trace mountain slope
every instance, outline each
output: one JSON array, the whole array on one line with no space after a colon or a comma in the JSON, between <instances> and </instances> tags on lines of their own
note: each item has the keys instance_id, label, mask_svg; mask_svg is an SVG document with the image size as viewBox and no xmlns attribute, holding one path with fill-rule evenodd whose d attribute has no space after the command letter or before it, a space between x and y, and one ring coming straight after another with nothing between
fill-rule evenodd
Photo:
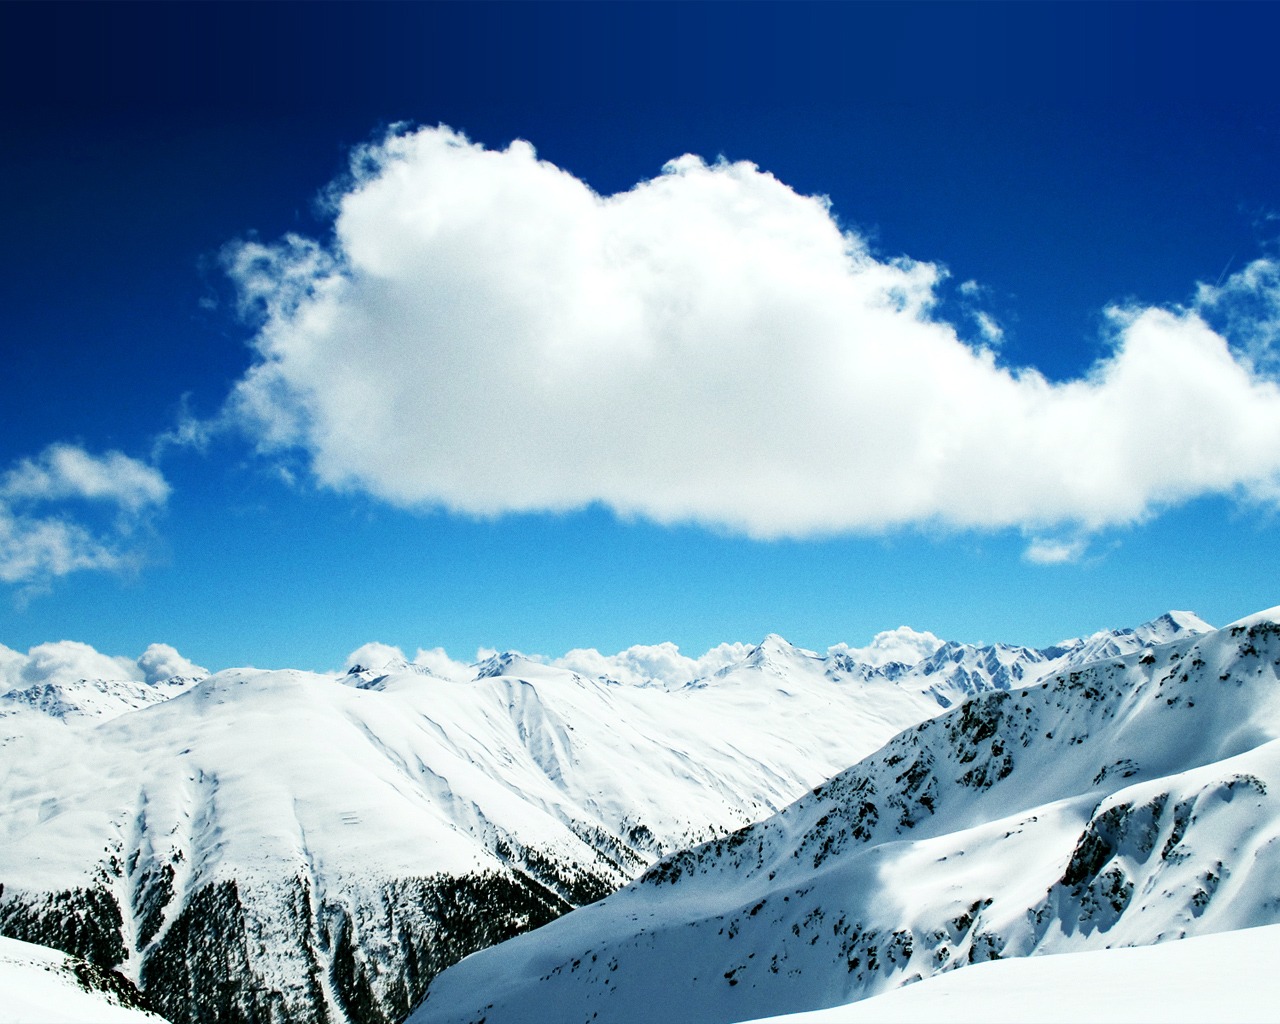
<instances>
[{"instance_id":1,"label":"mountain slope","mask_svg":"<svg viewBox=\"0 0 1280 1024\"><path fill-rule=\"evenodd\" d=\"M142 1008L136 992L120 977L110 974L87 962L52 949L0 936L0 1024L167 1024L162 1018Z\"/></svg>"},{"instance_id":2,"label":"mountain slope","mask_svg":"<svg viewBox=\"0 0 1280 1024\"><path fill-rule=\"evenodd\" d=\"M492 659L469 681L441 680L409 665L358 668L340 677L288 671L231 670L182 688L177 697L97 718L65 709L90 704L103 688L66 683L59 702L14 701L0 723L0 932L56 946L129 975L175 1021L395 1019L405 1014L433 975L452 961L600 897L639 874L656 856L763 817L936 706L884 680L844 684L827 677L822 659L773 639L728 672L674 689L596 681L524 658Z\"/></svg>"},{"instance_id":3,"label":"mountain slope","mask_svg":"<svg viewBox=\"0 0 1280 1024\"><path fill-rule=\"evenodd\" d=\"M975 964L961 972L950 972L857 1003L741 1024L926 1024L945 1020L954 1024L1079 1024L1093 1020L1107 1024L1200 1024L1205 1021L1250 1023L1273 1019L1280 989L1273 967L1280 954L1280 924L1195 937L1159 945L1009 959Z\"/></svg>"},{"instance_id":4,"label":"mountain slope","mask_svg":"<svg viewBox=\"0 0 1280 1024\"><path fill-rule=\"evenodd\" d=\"M1003 957L1141 944L1280 921L1280 685L1279 608L1219 631L1116 657L1055 676L1040 686L978 695L957 709L902 732L873 754L766 821L662 861L629 887L535 932L470 957L435 980L414 1024L456 1021L608 1020L619 1023L669 1017L708 1024L849 1002L957 967Z\"/></svg>"}]
</instances>

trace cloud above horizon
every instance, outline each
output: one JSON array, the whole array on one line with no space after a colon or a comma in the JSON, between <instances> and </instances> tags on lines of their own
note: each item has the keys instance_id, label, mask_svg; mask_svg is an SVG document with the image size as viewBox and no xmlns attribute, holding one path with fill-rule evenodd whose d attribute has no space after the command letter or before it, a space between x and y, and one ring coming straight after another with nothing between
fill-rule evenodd
<instances>
[{"instance_id":1,"label":"cloud above horizon","mask_svg":"<svg viewBox=\"0 0 1280 1024\"><path fill-rule=\"evenodd\" d=\"M22 459L0 477L0 582L38 588L57 577L84 570L122 570L137 567L142 557L136 538L149 515L166 504L170 489L162 474L151 466L116 451L96 456L77 446L63 443L49 445L37 457Z\"/></svg>"},{"instance_id":2,"label":"cloud above horizon","mask_svg":"<svg viewBox=\"0 0 1280 1024\"><path fill-rule=\"evenodd\" d=\"M480 515L577 509L599 502L623 517L698 524L758 538L813 537L914 526L1024 530L1030 560L1047 564L1077 558L1090 532L1143 520L1164 507L1210 493L1275 504L1280 498L1280 390L1272 376L1280 267L1261 259L1182 307L1117 307L1107 311L1110 350L1085 376L1060 383L996 361L1000 325L980 308L969 311L979 336L968 340L936 314L940 265L873 255L865 239L839 225L826 199L800 194L750 163L709 163L687 154L624 193L603 197L520 142L491 151L442 126L396 133L355 153L351 178L333 191L334 236L327 244L297 236L231 246L225 258L246 309L259 316L254 364L233 390L224 414L267 452L301 449L322 487L366 493L398 506Z\"/></svg>"},{"instance_id":3,"label":"cloud above horizon","mask_svg":"<svg viewBox=\"0 0 1280 1024\"><path fill-rule=\"evenodd\" d=\"M66 685L82 680L132 681L152 685L174 677L192 678L208 676L208 670L189 661L170 645L153 642L137 659L103 654L90 645L79 641L61 640L34 645L25 655L0 644L0 691L45 684Z\"/></svg>"}]
</instances>

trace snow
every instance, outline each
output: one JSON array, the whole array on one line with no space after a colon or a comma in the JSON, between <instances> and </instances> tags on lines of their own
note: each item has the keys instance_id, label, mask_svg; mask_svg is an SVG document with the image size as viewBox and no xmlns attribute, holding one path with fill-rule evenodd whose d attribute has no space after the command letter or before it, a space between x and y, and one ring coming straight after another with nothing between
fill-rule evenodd
<instances>
[{"instance_id":1,"label":"snow","mask_svg":"<svg viewBox=\"0 0 1280 1024\"><path fill-rule=\"evenodd\" d=\"M72 678L97 652L60 645L40 657L61 669L0 696L0 877L7 902L102 884L122 910L123 972L134 980L194 894L235 879L247 914L273 915L301 890L319 907L374 928L390 887L404 880L522 874L565 895L570 889L536 866L551 864L563 878L607 891L638 877L657 858L760 821L761 865L732 863L685 879L679 912L670 914L655 885L625 891L544 931L564 945L634 938L610 907L654 915L649 951L617 974L638 986L643 964L668 972L657 943L688 927L676 949L691 962L718 948L723 920L768 894L811 884L791 864L812 863L828 801L810 799L771 819L800 796L970 694L1045 684L1099 650L1130 659L1126 679L1147 680L1194 640L1195 622L1172 619L1158 630L1118 631L1046 653L1004 645L942 644L915 662L859 658L843 644L822 656L772 634L756 645L726 644L692 660L669 644L632 648L611 657L580 650L557 660L500 651L465 669L437 650L406 661L398 649L374 642L354 652L344 673L231 669L203 679L146 680L183 661L174 649L154 644L122 680ZM1005 890L1022 900L1056 877L1106 787L1090 786L1100 748L1068 745L1070 711L1042 695L1036 722L1059 740L1020 774L1025 786L994 789L982 801L939 798L939 815L919 813L918 837L941 845L925 849L886 835L864 859L848 858L830 885L874 893L878 876L921 880L924 913L961 912L956 890L984 890L1012 877L1004 850L1022 849L1029 872ZM1219 726L1196 733L1206 759L1246 754L1270 733L1251 696L1223 700ZM261 983L282 988L299 981L281 948L308 940L297 920L261 918ZM1152 737L1139 781L1185 766L1179 730L1141 717L1133 730ZM928 865L963 856L963 847L993 850L989 869L967 880ZM903 628L872 644L880 653L930 649L937 638ZM1158 648L1156 669L1136 663L1145 636L1177 639ZM1041 817L1024 839L1001 838L1031 812ZM833 937L795 956L816 963L832 954ZM880 767L883 790L902 786L903 767ZM676 985L670 991L682 1011L705 997ZM26 673L33 660L4 652L6 672ZM1071 766L1068 789L1053 788L1059 763ZM554 968L534 943L535 977ZM164 871L172 885L148 921ZM317 932L315 954L331 958L332 944ZM1269 762L1247 770L1280 781ZM528 980L512 969L512 986Z\"/></svg>"},{"instance_id":2,"label":"snow","mask_svg":"<svg viewBox=\"0 0 1280 1024\"><path fill-rule=\"evenodd\" d=\"M618 893L530 933L473 955L437 977L412 1024L442 1024L484 1016L492 1024L547 1020L569 1008L621 1024L665 1017L710 1024L873 998L932 975L962 973L987 960L1134 946L1277 923L1280 915L1280 704L1280 630L1263 621L1144 648L1122 635L1116 646L1134 645L1134 651L1052 676L1038 685L981 694L961 707L905 730L873 754L774 816L728 837L673 855Z\"/></svg>"},{"instance_id":3,"label":"snow","mask_svg":"<svg viewBox=\"0 0 1280 1024\"><path fill-rule=\"evenodd\" d=\"M825 1009L755 1019L744 1024L930 1024L944 1020L954 1024L1079 1024L1092 1021L1120 1024L1224 1022L1260 1022L1274 1019L1280 996L1280 981L1273 968L1280 955L1280 924L1165 942L1157 945L1009 959L977 964L866 1000Z\"/></svg>"},{"instance_id":4,"label":"snow","mask_svg":"<svg viewBox=\"0 0 1280 1024\"><path fill-rule=\"evenodd\" d=\"M75 961L65 953L10 938L0 937L0 1024L145 1024L164 1024L163 1017L121 1005L114 997L103 991L86 989L78 980L71 965Z\"/></svg>"},{"instance_id":5,"label":"snow","mask_svg":"<svg viewBox=\"0 0 1280 1024\"><path fill-rule=\"evenodd\" d=\"M1280 623L1280 605L1248 615L1227 625L1225 629L1246 628L1265 623Z\"/></svg>"}]
</instances>

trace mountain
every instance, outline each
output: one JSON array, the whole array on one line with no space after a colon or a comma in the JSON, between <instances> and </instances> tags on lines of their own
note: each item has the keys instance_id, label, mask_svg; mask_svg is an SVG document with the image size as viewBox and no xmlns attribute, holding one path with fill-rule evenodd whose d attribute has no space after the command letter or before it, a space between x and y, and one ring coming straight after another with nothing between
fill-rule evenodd
<instances>
[{"instance_id":1,"label":"mountain","mask_svg":"<svg viewBox=\"0 0 1280 1024\"><path fill-rule=\"evenodd\" d=\"M911 666L904 666L895 674L901 685L912 687L936 700L941 707L950 708L979 693L994 690L1009 690L1034 684L1056 675L1102 659L1119 657L1137 650L1210 631L1211 627L1192 612L1172 611L1136 628L1102 631L1085 638L1067 640L1041 650L1005 644L973 645L954 642L943 643L929 655Z\"/></svg>"},{"instance_id":2,"label":"mountain","mask_svg":"<svg viewBox=\"0 0 1280 1024\"><path fill-rule=\"evenodd\" d=\"M656 857L763 817L935 709L930 702L885 680L833 683L819 657L770 638L722 673L674 687L601 681L513 654L486 659L468 680L440 679L411 664L353 665L343 675L233 669L181 687L167 700L95 714L105 693L134 697L134 690L92 681L61 681L57 700L31 700L29 688L10 692L0 726L6 768L0 779L0 932L66 950L131 978L173 1021L394 1020L405 1015L437 971L465 955L599 898L640 874Z\"/></svg>"},{"instance_id":3,"label":"mountain","mask_svg":"<svg viewBox=\"0 0 1280 1024\"><path fill-rule=\"evenodd\" d=\"M469 957L437 977L412 1023L608 1020L617 1024L664 1019L709 1024L846 1004L987 960L1140 945L1280 922L1280 607L1218 630L1144 648L1145 640L1189 632L1185 620L1069 644L1057 657L1114 643L1115 653L1031 685L981 692L958 707L905 729L881 748L765 821L665 858L624 889L539 929Z\"/></svg>"},{"instance_id":4,"label":"mountain","mask_svg":"<svg viewBox=\"0 0 1280 1024\"><path fill-rule=\"evenodd\" d=\"M31 1024L35 1022L58 1022L62 1024L167 1024L163 1019L143 1008L136 990L127 981L88 962L48 948L0 936L0 1024Z\"/></svg>"},{"instance_id":5,"label":"mountain","mask_svg":"<svg viewBox=\"0 0 1280 1024\"><path fill-rule=\"evenodd\" d=\"M82 644L45 645L28 660L3 648L10 688L0 701L0 934L53 946L125 975L172 1021L393 1021L408 1013L436 974L461 958L597 900L644 873L656 859L767 817L967 692L1001 688L1083 655L1091 640L1060 645L1053 653L944 643L930 635L900 628L860 652L843 645L818 655L770 635L757 645L726 644L692 660L667 643L611 656L580 650L556 660L498 651L467 667L429 651L410 661L394 649L369 643L340 674L234 669L200 679L174 649L154 644L138 662L103 658ZM1185 618L1093 639L1131 646L1195 631L1199 620ZM91 665L127 677L86 677Z\"/></svg>"},{"instance_id":6,"label":"mountain","mask_svg":"<svg viewBox=\"0 0 1280 1024\"><path fill-rule=\"evenodd\" d=\"M45 681L14 689L0 695L0 719L23 707L30 708L67 723L83 720L104 721L135 710L166 701L198 682L197 678L175 677L159 683L149 683L130 680L79 679L73 682Z\"/></svg>"}]
</instances>

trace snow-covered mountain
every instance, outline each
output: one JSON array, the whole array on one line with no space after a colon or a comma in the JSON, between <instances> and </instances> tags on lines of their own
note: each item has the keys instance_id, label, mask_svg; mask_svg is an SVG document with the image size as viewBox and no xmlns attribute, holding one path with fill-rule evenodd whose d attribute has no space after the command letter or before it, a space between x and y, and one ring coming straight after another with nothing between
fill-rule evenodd
<instances>
[{"instance_id":1,"label":"snow-covered mountain","mask_svg":"<svg viewBox=\"0 0 1280 1024\"><path fill-rule=\"evenodd\" d=\"M139 660L105 659L81 645L44 645L27 658L0 648L9 689L0 702L0 933L50 945L123 972L173 1021L392 1021L406 1015L436 973L467 954L542 924L639 876L658 857L762 819L970 690L998 689L1075 659L1094 640L1131 646L1208 627L1186 616L1041 652L956 645L900 628L859 651L841 645L820 656L772 635L757 645L727 644L692 660L667 643L607 657L581 650L554 660L505 651L463 667L434 651L410 660L391 648L367 644L341 674L235 669L204 678L170 648L155 645ZM85 675L96 664L112 678Z\"/></svg>"},{"instance_id":2,"label":"snow-covered mountain","mask_svg":"<svg viewBox=\"0 0 1280 1024\"><path fill-rule=\"evenodd\" d=\"M767 820L663 860L632 885L534 932L473 955L436 978L412 1024L569 1020L727 1022L848 1003L965 966L1001 958L1137 945L1280 922L1280 607L1217 631L1123 653L1144 640L1138 632L1114 637L1115 653L1032 686L981 693L954 710L906 729L885 746ZM1102 637L1069 647L1112 650Z\"/></svg>"},{"instance_id":3,"label":"snow-covered mountain","mask_svg":"<svg viewBox=\"0 0 1280 1024\"><path fill-rule=\"evenodd\" d=\"M459 957L598 898L638 875L658 856L765 816L936 708L929 701L884 679L841 684L827 677L824 660L772 639L746 653L730 670L677 688L596 680L522 656L493 656L477 666L472 679L441 679L408 662L353 666L344 674L235 670L175 688L171 699L91 715L107 695L161 692L93 681L59 681L56 700L32 700L30 687L10 692L0 727L0 932L52 945L125 972L174 1020L393 1020L407 1013L433 974Z\"/></svg>"}]
</instances>

